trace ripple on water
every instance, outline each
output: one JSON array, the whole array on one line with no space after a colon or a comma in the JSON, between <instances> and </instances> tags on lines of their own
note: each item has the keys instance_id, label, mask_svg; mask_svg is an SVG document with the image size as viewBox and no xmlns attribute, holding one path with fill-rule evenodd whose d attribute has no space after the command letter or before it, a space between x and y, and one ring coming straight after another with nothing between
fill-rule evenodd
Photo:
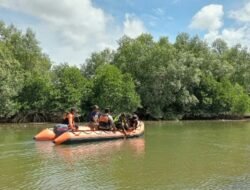
<instances>
[{"instance_id":1,"label":"ripple on water","mask_svg":"<svg viewBox=\"0 0 250 190\"><path fill-rule=\"evenodd\" d=\"M206 180L201 182L195 189L213 189L217 190L225 189L229 190L242 189L249 189L250 185L250 178L249 174L243 174L245 175L237 176L214 176Z\"/></svg>"},{"instance_id":2,"label":"ripple on water","mask_svg":"<svg viewBox=\"0 0 250 190\"><path fill-rule=\"evenodd\" d=\"M250 141L249 139L250 125L243 127L237 128L225 126L221 127L219 123L208 123L195 122L190 124L183 122L184 127L180 127L174 123L169 123L165 126L155 123L153 128L148 128L143 139L136 139L106 142L56 146L50 142L44 142L26 141L27 138L21 134L15 135L21 131L11 132L10 139L14 139L13 142L9 140L0 144L0 189L69 189L155 189L159 190L172 189L249 189L250 185L250 167L249 163L250 149ZM200 128L200 125L205 127Z\"/></svg>"}]
</instances>

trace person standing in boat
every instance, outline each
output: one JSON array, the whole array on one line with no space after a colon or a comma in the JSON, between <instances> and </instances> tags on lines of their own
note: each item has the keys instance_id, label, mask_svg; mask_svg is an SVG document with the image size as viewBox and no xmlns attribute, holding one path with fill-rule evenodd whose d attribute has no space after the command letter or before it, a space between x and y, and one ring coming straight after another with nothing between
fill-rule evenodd
<instances>
[{"instance_id":1,"label":"person standing in boat","mask_svg":"<svg viewBox=\"0 0 250 190\"><path fill-rule=\"evenodd\" d=\"M97 128L99 123L98 124L98 120L100 116L99 106L98 105L94 105L92 108L92 112L89 114L88 118L89 124L89 126L95 130Z\"/></svg>"},{"instance_id":2,"label":"person standing in boat","mask_svg":"<svg viewBox=\"0 0 250 190\"><path fill-rule=\"evenodd\" d=\"M98 121L99 121L99 127L97 128L104 130L114 130L116 129L114 125L113 117L110 114L110 110L109 108L105 108L105 110L103 114L101 114Z\"/></svg>"},{"instance_id":3,"label":"person standing in boat","mask_svg":"<svg viewBox=\"0 0 250 190\"><path fill-rule=\"evenodd\" d=\"M75 116L77 111L76 108L71 108L69 114L68 112L65 118L64 117L63 124L64 124L68 125L68 129L74 131L75 131L79 128L78 127L75 123Z\"/></svg>"}]
</instances>

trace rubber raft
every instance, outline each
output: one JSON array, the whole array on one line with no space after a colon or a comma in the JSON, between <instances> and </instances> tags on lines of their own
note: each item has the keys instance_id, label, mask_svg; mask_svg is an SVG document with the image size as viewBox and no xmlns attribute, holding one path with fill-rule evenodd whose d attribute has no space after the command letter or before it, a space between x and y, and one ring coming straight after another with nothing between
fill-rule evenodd
<instances>
[{"instance_id":1,"label":"rubber raft","mask_svg":"<svg viewBox=\"0 0 250 190\"><path fill-rule=\"evenodd\" d=\"M69 144L85 142L102 141L106 140L110 140L126 138L132 138L141 136L144 132L144 123L140 120L139 123L136 129L135 130L127 131L125 132L121 130L114 131L94 130L96 131L91 130L91 128L87 126L80 126L78 130L74 132L70 131L65 132L59 136L58 136L54 133L53 128L49 128L45 129L36 135L33 139L39 141L53 141L56 145L63 144Z\"/></svg>"}]
</instances>

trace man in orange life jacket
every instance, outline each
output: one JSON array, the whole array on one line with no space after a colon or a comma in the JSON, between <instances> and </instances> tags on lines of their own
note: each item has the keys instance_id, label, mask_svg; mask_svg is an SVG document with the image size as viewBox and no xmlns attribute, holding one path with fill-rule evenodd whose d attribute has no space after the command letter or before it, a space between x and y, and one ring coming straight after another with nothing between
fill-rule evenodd
<instances>
[{"instance_id":1,"label":"man in orange life jacket","mask_svg":"<svg viewBox=\"0 0 250 190\"><path fill-rule=\"evenodd\" d=\"M75 131L79 128L77 127L79 126L75 125L75 121L74 120L76 112L76 108L71 108L70 112L68 113L67 114L63 121L63 124L67 124L69 129L73 131Z\"/></svg>"},{"instance_id":2,"label":"man in orange life jacket","mask_svg":"<svg viewBox=\"0 0 250 190\"><path fill-rule=\"evenodd\" d=\"M109 108L106 108L104 112L104 114L101 114L98 121L99 121L99 129L108 130L110 130L115 129L113 119L111 115L110 116L110 112Z\"/></svg>"}]
</instances>

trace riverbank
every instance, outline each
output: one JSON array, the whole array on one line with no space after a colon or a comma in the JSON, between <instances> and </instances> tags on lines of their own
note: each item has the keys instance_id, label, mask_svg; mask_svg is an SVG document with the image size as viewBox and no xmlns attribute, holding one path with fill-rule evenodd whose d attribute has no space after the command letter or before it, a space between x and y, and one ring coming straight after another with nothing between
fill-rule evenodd
<instances>
[{"instance_id":1,"label":"riverbank","mask_svg":"<svg viewBox=\"0 0 250 190\"><path fill-rule=\"evenodd\" d=\"M171 118L168 119L154 118L149 115L144 115L139 113L138 115L140 119L140 120L147 121L167 121L178 120L182 121L193 120L250 120L250 113L247 113L243 115L239 115L219 114L201 114L203 115L193 114L185 115L181 117L175 116ZM0 123L59 123L62 121L62 117L63 113L44 114L43 112L43 114L39 114L33 115L34 114L26 115L19 115L18 117L8 118L0 118ZM80 123L81 122L87 122L87 115L85 114L78 117L76 118L76 122Z\"/></svg>"},{"instance_id":2,"label":"riverbank","mask_svg":"<svg viewBox=\"0 0 250 190\"><path fill-rule=\"evenodd\" d=\"M209 114L205 115L207 114L199 115L188 115L184 116L182 120L222 120L220 119L229 120L239 120L250 119L250 113L246 113L248 114L240 115L236 115L220 114Z\"/></svg>"}]
</instances>

